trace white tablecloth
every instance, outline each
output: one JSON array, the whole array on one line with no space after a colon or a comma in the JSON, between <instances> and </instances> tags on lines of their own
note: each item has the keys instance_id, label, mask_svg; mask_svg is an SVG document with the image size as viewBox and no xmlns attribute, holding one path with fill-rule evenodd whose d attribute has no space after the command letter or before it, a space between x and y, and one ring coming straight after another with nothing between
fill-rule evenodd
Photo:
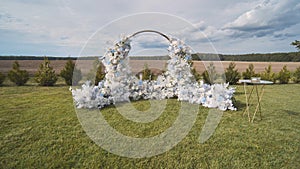
<instances>
[{"instance_id":1,"label":"white tablecloth","mask_svg":"<svg viewBox=\"0 0 300 169\"><path fill-rule=\"evenodd\" d=\"M262 80L255 82L257 81L253 81L250 79L243 79L239 80L239 83L243 83L252 84L260 85L273 84L273 82L272 81Z\"/></svg>"}]
</instances>

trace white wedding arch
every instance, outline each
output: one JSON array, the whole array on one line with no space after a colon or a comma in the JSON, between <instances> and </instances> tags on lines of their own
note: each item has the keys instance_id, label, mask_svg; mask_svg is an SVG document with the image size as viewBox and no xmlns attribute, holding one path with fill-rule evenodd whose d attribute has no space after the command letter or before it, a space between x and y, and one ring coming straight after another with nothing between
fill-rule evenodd
<instances>
[{"instance_id":1,"label":"white wedding arch","mask_svg":"<svg viewBox=\"0 0 300 169\"><path fill-rule=\"evenodd\" d=\"M77 108L102 108L108 105L115 104L121 102L129 102L130 100L149 99L158 99L158 100L176 97L178 100L200 105L211 108L217 108L224 111L228 109L232 110L236 110L231 100L235 91L236 90L225 83L209 85L202 82L203 81L197 82L191 72L191 66L189 61L191 60L191 51L190 47L184 44L184 42L178 39L170 37L158 31L152 30L142 30L129 36L125 36L112 47L107 50L103 57L99 58L105 67L106 74L104 80L100 81L98 85L94 86L88 81L82 85L82 88L72 90L72 94ZM158 34L165 38L169 43L168 52L170 58L167 62L167 70L155 80L143 80L138 78L132 74L129 64L129 59L128 55L131 49L131 40L137 35L144 33L153 33Z\"/></svg>"}]
</instances>

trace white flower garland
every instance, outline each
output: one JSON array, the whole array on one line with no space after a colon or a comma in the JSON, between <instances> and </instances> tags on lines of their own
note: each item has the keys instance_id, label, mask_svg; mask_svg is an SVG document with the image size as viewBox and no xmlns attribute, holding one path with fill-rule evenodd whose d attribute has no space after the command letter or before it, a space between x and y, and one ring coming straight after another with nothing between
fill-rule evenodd
<instances>
[{"instance_id":1,"label":"white flower garland","mask_svg":"<svg viewBox=\"0 0 300 169\"><path fill-rule=\"evenodd\" d=\"M77 107L78 108L102 108L108 105L117 103L130 101L130 99L136 100L143 99L164 99L173 97L177 97L179 101L187 101L191 103L204 105L204 107L217 108L224 111L228 109L232 110L236 110L233 105L231 99L235 91L235 88L228 88L228 84L218 84L210 85L196 82L191 72L191 67L188 62L191 58L191 49L181 41L176 39L172 39L168 49L170 58L167 63L167 71L158 77L157 80L151 81L138 79L138 78L131 74L128 57L128 54L131 48L129 38L127 37L122 39L106 52L102 60L102 62L106 69L105 79L99 82L98 86L93 86L89 81L82 85L82 89L76 89L72 90L72 94Z\"/></svg>"}]
</instances>

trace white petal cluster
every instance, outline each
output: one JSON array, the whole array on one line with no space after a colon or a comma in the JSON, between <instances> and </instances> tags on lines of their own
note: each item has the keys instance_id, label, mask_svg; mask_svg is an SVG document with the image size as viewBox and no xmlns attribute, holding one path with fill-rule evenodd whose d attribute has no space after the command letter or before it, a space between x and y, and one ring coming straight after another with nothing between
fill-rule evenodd
<instances>
[{"instance_id":1,"label":"white petal cluster","mask_svg":"<svg viewBox=\"0 0 300 169\"><path fill-rule=\"evenodd\" d=\"M120 102L127 102L131 100L148 99L157 99L176 98L180 101L186 101L195 104L200 104L206 107L213 108L217 108L224 111L228 109L232 110L236 110L233 105L231 100L235 91L234 87L229 89L228 84L218 84L210 85L196 82L191 72L191 68L189 61L191 58L191 49L181 41L176 39L172 39L168 49L170 58L167 63L167 70L155 80L150 81L146 80L142 80L131 74L128 57L128 54L131 48L130 43L130 39L125 37L106 52L102 61L106 69L106 75L103 81L99 82L98 86L91 85L90 81L83 84L81 89L77 89L71 90L75 103L78 108L101 108L107 105L114 104Z\"/></svg>"}]
</instances>

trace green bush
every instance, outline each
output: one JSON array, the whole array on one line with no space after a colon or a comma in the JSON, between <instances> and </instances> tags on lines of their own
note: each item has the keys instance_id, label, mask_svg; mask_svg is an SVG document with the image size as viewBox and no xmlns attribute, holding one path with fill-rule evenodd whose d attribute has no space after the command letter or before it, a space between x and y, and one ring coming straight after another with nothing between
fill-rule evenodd
<instances>
[{"instance_id":1,"label":"green bush","mask_svg":"<svg viewBox=\"0 0 300 169\"><path fill-rule=\"evenodd\" d=\"M254 77L258 75L255 73L254 66L253 64L249 64L249 65L245 72L242 73L243 78L246 79L251 79L251 77Z\"/></svg>"},{"instance_id":2,"label":"green bush","mask_svg":"<svg viewBox=\"0 0 300 169\"><path fill-rule=\"evenodd\" d=\"M157 78L151 71L148 67L148 64L144 64L144 66L143 70L137 73L136 76L136 77L140 79L141 78L143 80L155 80L153 79Z\"/></svg>"},{"instance_id":3,"label":"green bush","mask_svg":"<svg viewBox=\"0 0 300 169\"><path fill-rule=\"evenodd\" d=\"M284 65L280 72L278 74L277 79L280 81L278 82L282 84L286 84L288 83L290 78L291 78L291 72L288 70L286 65Z\"/></svg>"},{"instance_id":4,"label":"green bush","mask_svg":"<svg viewBox=\"0 0 300 169\"><path fill-rule=\"evenodd\" d=\"M66 63L64 68L60 73L61 77L63 77L67 85L72 85L73 82L73 85L77 85L80 80L82 79L82 75L80 70L76 68L75 69L75 64L70 58Z\"/></svg>"},{"instance_id":5,"label":"green bush","mask_svg":"<svg viewBox=\"0 0 300 169\"><path fill-rule=\"evenodd\" d=\"M19 86L24 85L29 79L29 73L25 70L21 70L20 67L19 63L16 60L13 64L13 66L12 70L10 70L8 74L8 78L14 83Z\"/></svg>"},{"instance_id":6,"label":"green bush","mask_svg":"<svg viewBox=\"0 0 300 169\"><path fill-rule=\"evenodd\" d=\"M97 84L105 78L105 76L104 69L102 63L99 62L98 67L97 65L97 70L95 80L95 85L99 85Z\"/></svg>"},{"instance_id":7,"label":"green bush","mask_svg":"<svg viewBox=\"0 0 300 169\"><path fill-rule=\"evenodd\" d=\"M0 72L0 85L2 85L2 83L3 83L5 79L5 75L4 74Z\"/></svg>"},{"instance_id":8,"label":"green bush","mask_svg":"<svg viewBox=\"0 0 300 169\"><path fill-rule=\"evenodd\" d=\"M266 69L265 67L265 71L261 73L261 79L271 81L275 83L276 79L275 74L276 73L272 72L272 68L271 63Z\"/></svg>"},{"instance_id":9,"label":"green bush","mask_svg":"<svg viewBox=\"0 0 300 169\"><path fill-rule=\"evenodd\" d=\"M38 85L45 86L53 86L56 82L58 78L53 69L50 65L50 61L45 57L44 59L44 63L40 64L39 70L38 71L35 76L35 81L40 84Z\"/></svg>"},{"instance_id":10,"label":"green bush","mask_svg":"<svg viewBox=\"0 0 300 169\"><path fill-rule=\"evenodd\" d=\"M153 80L153 74L150 69L149 69L147 64L144 64L144 68L142 74L142 80Z\"/></svg>"},{"instance_id":11,"label":"green bush","mask_svg":"<svg viewBox=\"0 0 300 169\"><path fill-rule=\"evenodd\" d=\"M98 58L96 58L93 63L93 65L89 72L88 73L86 77L88 78L86 79L94 82L94 85L98 85L99 82L105 78L104 67L102 63L100 62Z\"/></svg>"},{"instance_id":12,"label":"green bush","mask_svg":"<svg viewBox=\"0 0 300 169\"><path fill-rule=\"evenodd\" d=\"M191 72L193 75L196 81L199 81L201 78L201 74L198 73L194 67L193 69L192 67Z\"/></svg>"},{"instance_id":13,"label":"green bush","mask_svg":"<svg viewBox=\"0 0 300 169\"><path fill-rule=\"evenodd\" d=\"M213 84L214 84L214 83L217 78L217 74L214 64L211 62L207 68L202 74L204 82L204 83Z\"/></svg>"},{"instance_id":14,"label":"green bush","mask_svg":"<svg viewBox=\"0 0 300 169\"><path fill-rule=\"evenodd\" d=\"M191 68L191 72L197 82L198 81L201 79L201 74L199 74L193 66L193 64L192 60L188 60L189 65L190 63Z\"/></svg>"},{"instance_id":15,"label":"green bush","mask_svg":"<svg viewBox=\"0 0 300 169\"><path fill-rule=\"evenodd\" d=\"M225 74L226 78L226 82L230 84L231 85L236 84L239 80L241 78L241 74L239 73L237 69L235 69L236 65L234 62L231 62L228 67L229 68L226 68Z\"/></svg>"},{"instance_id":16,"label":"green bush","mask_svg":"<svg viewBox=\"0 0 300 169\"><path fill-rule=\"evenodd\" d=\"M300 65L293 74L293 76L292 80L296 83L300 83Z\"/></svg>"}]
</instances>

